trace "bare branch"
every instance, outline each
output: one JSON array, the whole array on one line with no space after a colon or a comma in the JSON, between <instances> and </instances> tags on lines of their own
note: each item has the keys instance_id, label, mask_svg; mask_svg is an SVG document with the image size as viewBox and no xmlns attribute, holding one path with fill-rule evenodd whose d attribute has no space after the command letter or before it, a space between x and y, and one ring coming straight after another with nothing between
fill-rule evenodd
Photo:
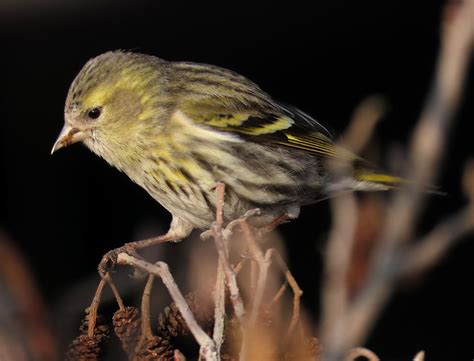
<instances>
[{"instance_id":1,"label":"bare branch","mask_svg":"<svg viewBox=\"0 0 474 361\"><path fill-rule=\"evenodd\" d=\"M275 260L280 269L285 276L286 282L280 289L277 294L272 300L272 304L280 297L282 297L278 295L286 289L286 285L289 284L293 292L293 307L291 320L288 328L287 335L291 335L294 331L296 327L300 320L300 300L303 293L288 267L279 253L274 249L270 249L271 255Z\"/></svg>"},{"instance_id":2,"label":"bare branch","mask_svg":"<svg viewBox=\"0 0 474 361\"><path fill-rule=\"evenodd\" d=\"M354 346L363 342L379 314L391 295L401 274L423 270L437 262L456 239L473 228L472 206L439 225L426 237L413 245L406 245L412 238L413 230L426 196L426 187L434 180L444 150L449 127L461 97L461 91L473 45L474 33L474 0L466 0L448 4L451 16L443 25L442 42L434 81L424 109L413 135L407 173L413 182L408 182L401 187L388 208L386 224L376 245L366 280L348 305L347 295L343 289L344 275L349 259L346 247L350 246L352 234L348 230L353 228L352 211L340 216L346 218L336 229L346 241L341 241L332 232L327 254L326 268L328 277L324 299L323 330L326 359L337 361L344 352ZM474 187L468 186L470 196ZM335 225L339 214L335 212Z\"/></svg>"},{"instance_id":3,"label":"bare branch","mask_svg":"<svg viewBox=\"0 0 474 361\"><path fill-rule=\"evenodd\" d=\"M200 352L206 360L210 360L217 361L217 354L214 342L201 328L194 317L184 297L180 291L173 278L166 263L162 262L158 262L154 265L131 256L125 253L120 253L117 260L119 264L126 264L140 269L150 274L160 277L168 290L172 298L179 310L189 329L200 346Z\"/></svg>"},{"instance_id":4,"label":"bare branch","mask_svg":"<svg viewBox=\"0 0 474 361\"><path fill-rule=\"evenodd\" d=\"M225 274L222 260L219 257L218 263L216 279L216 283L214 291L214 301L215 305L214 312L214 320L213 339L215 343L218 354L218 360L220 357L220 351L224 338L224 331L225 309Z\"/></svg>"},{"instance_id":5,"label":"bare branch","mask_svg":"<svg viewBox=\"0 0 474 361\"><path fill-rule=\"evenodd\" d=\"M150 316L150 298L154 280L155 276L151 273L148 277L147 281L142 297L141 311L142 317L141 327L142 329L142 340L148 338L152 338L153 334L151 327Z\"/></svg>"},{"instance_id":6,"label":"bare branch","mask_svg":"<svg viewBox=\"0 0 474 361\"><path fill-rule=\"evenodd\" d=\"M223 211L225 191L225 184L220 181L216 187L217 199L217 211L216 209L217 221L211 227L211 231L213 236L218 254L224 270L230 295L230 297L234 310L236 316L242 324L245 312L243 303L237 283L236 276L233 267L231 267L228 256L227 241L223 233Z\"/></svg>"},{"instance_id":7,"label":"bare branch","mask_svg":"<svg viewBox=\"0 0 474 361\"><path fill-rule=\"evenodd\" d=\"M408 250L403 265L400 270L400 276L404 276L419 273L424 271L436 264L447 252L456 243L455 241L460 240L462 236L470 232L474 231L474 225L471 208L467 208L439 224L433 231Z\"/></svg>"},{"instance_id":8,"label":"bare branch","mask_svg":"<svg viewBox=\"0 0 474 361\"><path fill-rule=\"evenodd\" d=\"M326 249L324 275L322 293L322 305L323 311L321 325L321 339L329 353L334 349L339 349L344 342L343 338L345 325L345 316L348 308L347 281L347 275L350 263L350 259L357 219L357 211L354 196L350 194L346 194L336 198L331 202L333 217L333 225Z\"/></svg>"},{"instance_id":9,"label":"bare branch","mask_svg":"<svg viewBox=\"0 0 474 361\"><path fill-rule=\"evenodd\" d=\"M264 255L257 243L250 227L247 222L242 221L241 226L251 254L259 266L257 284L255 290L255 295L253 299L252 311L249 320L249 328L252 329L255 325L262 303L270 264L271 252L270 250Z\"/></svg>"},{"instance_id":10,"label":"bare branch","mask_svg":"<svg viewBox=\"0 0 474 361\"><path fill-rule=\"evenodd\" d=\"M110 275L110 273L106 273L104 276L105 281L106 280L110 287L118 305L120 310L123 311L125 310L125 307L122 299L117 288Z\"/></svg>"},{"instance_id":11,"label":"bare branch","mask_svg":"<svg viewBox=\"0 0 474 361\"><path fill-rule=\"evenodd\" d=\"M425 359L425 352L423 351L421 351L417 353L414 358L413 361L424 361Z\"/></svg>"},{"instance_id":12,"label":"bare branch","mask_svg":"<svg viewBox=\"0 0 474 361\"><path fill-rule=\"evenodd\" d=\"M353 361L359 357L365 357L367 360L372 361L380 361L379 357L373 352L370 350L366 348L361 347L357 347L357 348L352 349L347 355L344 360L345 361Z\"/></svg>"},{"instance_id":13,"label":"bare branch","mask_svg":"<svg viewBox=\"0 0 474 361\"><path fill-rule=\"evenodd\" d=\"M97 319L97 314L103 290L106 282L105 275L104 276L100 281L90 306L89 305L88 327L88 337L92 338L93 337Z\"/></svg>"}]
</instances>

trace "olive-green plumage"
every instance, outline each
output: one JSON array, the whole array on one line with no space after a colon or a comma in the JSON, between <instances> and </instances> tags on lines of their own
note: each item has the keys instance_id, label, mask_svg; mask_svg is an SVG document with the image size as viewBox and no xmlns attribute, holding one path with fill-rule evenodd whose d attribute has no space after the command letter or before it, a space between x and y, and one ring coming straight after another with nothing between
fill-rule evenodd
<instances>
[{"instance_id":1,"label":"olive-green plumage","mask_svg":"<svg viewBox=\"0 0 474 361\"><path fill-rule=\"evenodd\" d=\"M254 208L261 208L260 223L268 222L280 216L297 217L301 205L313 203L338 191L350 189L372 190L385 189L397 179L358 170L353 177L341 179L330 174L326 165L326 158L338 159L350 165L357 157L334 144L329 133L322 125L306 114L294 108L278 103L251 81L233 72L215 66L182 62L170 62L148 55L117 51L103 54L89 61L80 72L70 88L65 107L65 126L52 151L77 141L83 141L87 147L126 174L173 214L171 230L180 238L186 236L194 228L208 228L214 219L215 207L214 187L218 181L223 181L227 188L225 211L226 219L233 219Z\"/></svg>"}]
</instances>

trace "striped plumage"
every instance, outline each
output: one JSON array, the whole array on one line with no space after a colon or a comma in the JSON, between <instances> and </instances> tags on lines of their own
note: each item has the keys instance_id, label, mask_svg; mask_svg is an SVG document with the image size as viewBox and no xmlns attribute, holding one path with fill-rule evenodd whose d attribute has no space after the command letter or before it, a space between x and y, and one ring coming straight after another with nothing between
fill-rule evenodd
<instances>
[{"instance_id":1,"label":"striped plumage","mask_svg":"<svg viewBox=\"0 0 474 361\"><path fill-rule=\"evenodd\" d=\"M186 236L194 228L208 228L214 218L215 206L214 185L223 180L227 188L225 215L227 220L238 217L249 209L260 208L263 214L257 222L266 223L282 215L293 218L298 215L300 206L330 196L333 191L351 188L366 189L383 189L396 178L389 177L378 183L376 174L370 182L363 180L367 173L359 171L357 178L337 179L328 172L325 159L331 157L350 164L357 157L332 143L330 133L310 116L296 109L278 103L251 81L233 72L215 66L182 62L168 62L152 56L127 52L109 52L90 60L76 77L69 91L65 111L66 124L54 149L81 140L94 152L125 173L173 214L172 231L180 237Z\"/></svg>"}]
</instances>

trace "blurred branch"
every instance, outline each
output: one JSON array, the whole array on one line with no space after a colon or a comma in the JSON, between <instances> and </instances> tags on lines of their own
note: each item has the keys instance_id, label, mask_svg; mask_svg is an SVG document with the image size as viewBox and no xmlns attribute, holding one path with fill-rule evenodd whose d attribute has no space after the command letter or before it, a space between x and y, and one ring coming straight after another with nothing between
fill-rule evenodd
<instances>
[{"instance_id":1,"label":"blurred branch","mask_svg":"<svg viewBox=\"0 0 474 361\"><path fill-rule=\"evenodd\" d=\"M413 361L424 361L425 359L425 352L423 351L421 351L417 353L414 358Z\"/></svg>"},{"instance_id":2,"label":"blurred branch","mask_svg":"<svg viewBox=\"0 0 474 361\"><path fill-rule=\"evenodd\" d=\"M7 350L11 350L15 352L16 357L12 356L12 360L22 360L21 355L27 355L24 349L25 343L28 351L35 360L46 360L50 361L59 359L57 351L58 350L55 338L47 321L47 311L40 293L37 288L34 278L26 263L24 258L5 234L0 230L0 276L7 290L13 299L16 308L13 312L18 313L20 320L15 320L18 324L22 336L15 339L9 339L13 336L12 329L4 330L0 329L0 359L8 360ZM2 331L6 331L4 335Z\"/></svg>"},{"instance_id":3,"label":"blurred branch","mask_svg":"<svg viewBox=\"0 0 474 361\"><path fill-rule=\"evenodd\" d=\"M344 361L353 361L360 357L364 357L365 358L369 361L380 361L379 357L373 352L370 350L366 348L361 347L357 347L353 349L349 351L349 352L344 359Z\"/></svg>"},{"instance_id":4,"label":"blurred branch","mask_svg":"<svg viewBox=\"0 0 474 361\"><path fill-rule=\"evenodd\" d=\"M347 196L337 198L332 202L334 218L334 223L325 258L326 270L323 294L322 337L325 360L340 360L348 350L364 341L377 317L396 287L396 282L403 276L424 270L440 260L457 239L474 228L473 213L474 172L468 167L464 181L470 202L466 209L435 227L431 233L417 242L410 243L415 225L426 195L426 186L434 181L444 150L449 127L460 99L463 82L474 41L474 0L447 3L445 18L442 29L442 40L435 78L423 112L413 134L407 177L413 181L402 185L388 208L386 222L372 254L372 261L363 284L350 301L348 300L346 279L354 233L356 211L354 200ZM348 128L350 133L355 132L359 126L353 125ZM344 139L358 139L350 134ZM360 150L362 146L356 145L353 149ZM365 124L374 124L370 119Z\"/></svg>"},{"instance_id":5,"label":"blurred branch","mask_svg":"<svg viewBox=\"0 0 474 361\"><path fill-rule=\"evenodd\" d=\"M444 12L444 23L442 27L441 42L441 47L435 76L423 111L412 136L407 173L412 182L404 186L397 194L392 204L388 210L389 214L386 227L380 247L380 254L389 252L384 247L390 248L399 243L407 242L410 238L419 213L426 195L425 187L434 181L443 155L450 124L455 114L457 106L460 101L464 78L467 72L467 67L471 54L474 36L474 4L473 0L448 2Z\"/></svg>"}]
</instances>

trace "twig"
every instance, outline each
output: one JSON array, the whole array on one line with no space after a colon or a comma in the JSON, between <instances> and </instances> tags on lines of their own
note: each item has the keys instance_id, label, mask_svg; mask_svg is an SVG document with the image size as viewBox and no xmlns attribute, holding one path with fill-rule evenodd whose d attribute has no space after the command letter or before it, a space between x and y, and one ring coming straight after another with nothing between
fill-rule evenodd
<instances>
[{"instance_id":1,"label":"twig","mask_svg":"<svg viewBox=\"0 0 474 361\"><path fill-rule=\"evenodd\" d=\"M141 312L142 318L141 316L142 341L153 337L153 333L151 327L150 304L150 298L154 280L155 276L151 273L148 277L142 297ZM139 347L135 350L138 351Z\"/></svg>"},{"instance_id":2,"label":"twig","mask_svg":"<svg viewBox=\"0 0 474 361\"><path fill-rule=\"evenodd\" d=\"M269 305L269 308L278 302L281 298L288 287L288 283L285 279L285 281L283 284L274 296L271 301Z\"/></svg>"},{"instance_id":3,"label":"twig","mask_svg":"<svg viewBox=\"0 0 474 361\"><path fill-rule=\"evenodd\" d=\"M373 352L370 350L366 348L360 347L356 347L349 351L349 352L345 358L344 361L354 361L356 358L361 357L365 357L367 360L372 361L380 361L379 357Z\"/></svg>"},{"instance_id":4,"label":"twig","mask_svg":"<svg viewBox=\"0 0 474 361\"><path fill-rule=\"evenodd\" d=\"M243 302L241 298L239 289L238 287L235 273L229 262L226 237L224 237L222 228L223 222L223 211L225 191L225 183L219 182L216 187L217 199L216 222L211 226L211 230L219 257L222 262L229 290L231 300L234 310L235 315L239 320L242 325L245 312Z\"/></svg>"},{"instance_id":5,"label":"twig","mask_svg":"<svg viewBox=\"0 0 474 361\"><path fill-rule=\"evenodd\" d=\"M403 185L388 208L386 224L379 240L375 242L376 246L365 283L355 295L351 304L344 307L346 296L342 291L332 306L328 304L330 314L332 308L347 309L340 317L328 323L322 333L327 334L338 323L343 323L345 328L343 333L330 333L329 336L336 338L337 343L325 343L325 359L338 360L345 350L363 342L381 310L388 300L401 274L423 269L438 261L453 242L453 236L458 237L473 227L468 214L463 212L437 227L427 238L414 246L406 245L412 238L413 230L426 196L425 187L432 182L436 175L439 162L445 146L445 139L459 101L464 77L474 40L474 0L465 0L454 5L449 4L452 16L443 26L442 43L434 82L420 119L413 135L407 173L412 181ZM409 262L405 263L407 254ZM466 212L473 211L470 207ZM325 314L322 318L330 316Z\"/></svg>"},{"instance_id":6,"label":"twig","mask_svg":"<svg viewBox=\"0 0 474 361\"><path fill-rule=\"evenodd\" d=\"M254 296L251 314L249 320L249 328L252 329L255 325L263 299L266 283L272 253L269 249L264 255L257 243L248 223L244 220L241 224L241 227L248 245L249 250L257 263L259 267L258 274L257 283Z\"/></svg>"},{"instance_id":7,"label":"twig","mask_svg":"<svg viewBox=\"0 0 474 361\"><path fill-rule=\"evenodd\" d=\"M120 310L123 311L125 310L125 307L122 299L117 288L110 275L110 273L106 273L104 276L108 284L111 289Z\"/></svg>"},{"instance_id":8,"label":"twig","mask_svg":"<svg viewBox=\"0 0 474 361\"><path fill-rule=\"evenodd\" d=\"M216 196L217 200L216 205L216 224L222 227L224 222L223 217L225 197L225 184L222 182L218 182L216 186Z\"/></svg>"},{"instance_id":9,"label":"twig","mask_svg":"<svg viewBox=\"0 0 474 361\"><path fill-rule=\"evenodd\" d=\"M252 303L251 312L247 326L246 331L243 336L240 353L240 360L242 361L247 359L247 350L249 342L249 338L254 334L263 299L268 274L268 270L271 263L271 250L268 250L264 255L256 241L248 223L244 220L240 224L242 231L247 242L248 248L252 255L253 259L258 265L258 275L257 282ZM252 272L256 272L255 268Z\"/></svg>"},{"instance_id":10,"label":"twig","mask_svg":"<svg viewBox=\"0 0 474 361\"><path fill-rule=\"evenodd\" d=\"M404 261L400 271L400 276L405 276L422 272L434 265L445 255L449 248L453 247L456 240L462 239L462 236L470 232L474 231L474 222L472 218L472 211L469 206L467 209L461 211L457 214L444 221L440 224L424 238L408 250Z\"/></svg>"},{"instance_id":11,"label":"twig","mask_svg":"<svg viewBox=\"0 0 474 361\"><path fill-rule=\"evenodd\" d=\"M214 311L214 321L213 338L215 345L218 359L220 359L220 352L224 337L225 302L225 281L224 262L228 261L228 253L227 240L222 237L218 240L224 241L221 245L221 249L219 253L216 280L216 284L214 292L214 302L215 306ZM216 233L222 234L222 230L224 219L225 183L219 182L216 187L216 223L215 227Z\"/></svg>"},{"instance_id":12,"label":"twig","mask_svg":"<svg viewBox=\"0 0 474 361\"><path fill-rule=\"evenodd\" d=\"M224 338L224 332L225 310L225 274L222 260L219 257L218 263L216 280L216 284L214 292L214 301L215 305L214 312L214 320L213 339L216 346L217 356L220 360L220 351Z\"/></svg>"},{"instance_id":13,"label":"twig","mask_svg":"<svg viewBox=\"0 0 474 361\"><path fill-rule=\"evenodd\" d=\"M88 337L93 337L97 319L98 307L99 307L103 291L106 282L108 283L113 293L120 310L125 310L125 307L117 289L109 273L107 271L101 278L90 306L89 305L88 326Z\"/></svg>"},{"instance_id":14,"label":"twig","mask_svg":"<svg viewBox=\"0 0 474 361\"><path fill-rule=\"evenodd\" d=\"M344 343L343 336L345 332L345 316L348 308L347 279L357 220L357 212L355 199L353 195L349 194L345 194L336 198L331 202L333 217L333 224L330 236L327 244L322 292L322 307L323 311L321 325L322 334L321 335L322 344L329 350L340 349Z\"/></svg>"},{"instance_id":15,"label":"twig","mask_svg":"<svg viewBox=\"0 0 474 361\"><path fill-rule=\"evenodd\" d=\"M101 296L106 282L105 275L104 276L100 281L90 306L89 305L88 327L88 337L92 338L94 335L95 326L96 326L98 308L100 304Z\"/></svg>"},{"instance_id":16,"label":"twig","mask_svg":"<svg viewBox=\"0 0 474 361\"><path fill-rule=\"evenodd\" d=\"M322 342L329 353L334 349L340 349L344 343L345 316L348 308L348 298L347 279L357 223L357 208L354 196L349 193L344 193L330 201L333 218L333 223L325 254L324 275L322 290L322 306L321 335ZM382 116L385 110L385 104L382 98L374 96L363 101L354 112L349 127L344 136L338 142L356 155L362 150L369 140L378 121ZM344 176L348 171L343 164L333 161L328 164L333 173Z\"/></svg>"},{"instance_id":17,"label":"twig","mask_svg":"<svg viewBox=\"0 0 474 361\"><path fill-rule=\"evenodd\" d=\"M371 96L362 101L355 110L353 114L347 130L346 130L344 135L339 141L340 145L349 150L355 154L359 154L368 143L373 133L375 127L386 111L386 107L385 100L379 96Z\"/></svg>"},{"instance_id":18,"label":"twig","mask_svg":"<svg viewBox=\"0 0 474 361\"><path fill-rule=\"evenodd\" d=\"M256 293L258 278L259 273L259 269L257 261L255 259L251 259L250 262L250 294L254 294Z\"/></svg>"},{"instance_id":19,"label":"twig","mask_svg":"<svg viewBox=\"0 0 474 361\"><path fill-rule=\"evenodd\" d=\"M184 297L180 291L173 278L166 263L162 262L158 262L154 264L149 263L131 256L125 253L120 253L118 256L118 263L130 265L134 267L137 267L150 274L160 277L168 290L171 296L187 325L190 331L200 346L200 354L207 360L217 361L217 352L213 341L204 331L199 325L193 315Z\"/></svg>"},{"instance_id":20,"label":"twig","mask_svg":"<svg viewBox=\"0 0 474 361\"><path fill-rule=\"evenodd\" d=\"M426 194L424 187L432 182L436 176L445 146L446 140L450 125L461 97L461 91L473 44L474 2L470 0L466 0L452 4L448 4L450 12L455 14L443 23L442 42L436 72L431 90L412 138L407 173L413 181L403 187L398 193L391 207L389 207L387 224L379 250L381 254L389 252L397 244L406 243L410 238L418 215L423 205ZM450 9L456 5L457 9Z\"/></svg>"},{"instance_id":21,"label":"twig","mask_svg":"<svg viewBox=\"0 0 474 361\"><path fill-rule=\"evenodd\" d=\"M293 276L288 267L279 253L274 249L270 249L272 256L276 261L282 272L285 276L286 280L293 292L293 307L291 320L288 329L287 334L288 336L292 335L296 327L300 320L300 300L303 293L298 284L296 280Z\"/></svg>"},{"instance_id":22,"label":"twig","mask_svg":"<svg viewBox=\"0 0 474 361\"><path fill-rule=\"evenodd\" d=\"M417 353L414 358L413 361L424 361L425 357L425 352L423 351L421 351Z\"/></svg>"},{"instance_id":23,"label":"twig","mask_svg":"<svg viewBox=\"0 0 474 361\"><path fill-rule=\"evenodd\" d=\"M234 267L234 270L233 270L236 275L238 275L242 269L247 260L247 259L243 258L245 259L240 260L238 264Z\"/></svg>"}]
</instances>

